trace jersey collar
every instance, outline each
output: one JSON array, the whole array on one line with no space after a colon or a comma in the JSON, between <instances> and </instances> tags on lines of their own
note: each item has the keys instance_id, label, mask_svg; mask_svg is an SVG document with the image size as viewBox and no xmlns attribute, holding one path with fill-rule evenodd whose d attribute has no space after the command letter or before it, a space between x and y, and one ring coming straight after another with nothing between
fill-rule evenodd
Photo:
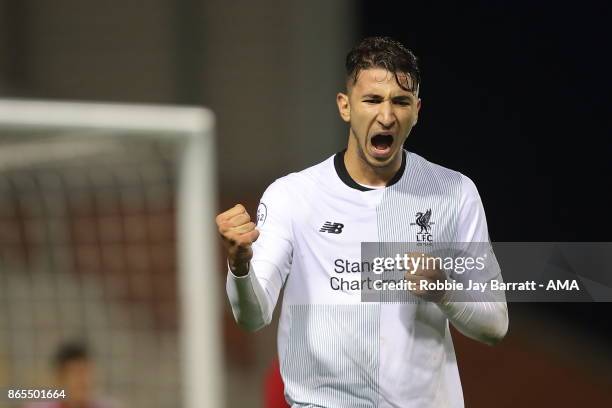
<instances>
[{"instance_id":1,"label":"jersey collar","mask_svg":"<svg viewBox=\"0 0 612 408\"><path fill-rule=\"evenodd\" d=\"M336 172L338 176L345 185L354 189L361 191L370 191L374 189L372 189L361 185L352 179L347 170L344 161L346 149L342 151L335 154L334 159L334 165ZM401 178L405 170L406 164L406 151L402 149L402 162L400 168L396 173L389 181L386 186L390 186L398 182Z\"/></svg>"}]
</instances>

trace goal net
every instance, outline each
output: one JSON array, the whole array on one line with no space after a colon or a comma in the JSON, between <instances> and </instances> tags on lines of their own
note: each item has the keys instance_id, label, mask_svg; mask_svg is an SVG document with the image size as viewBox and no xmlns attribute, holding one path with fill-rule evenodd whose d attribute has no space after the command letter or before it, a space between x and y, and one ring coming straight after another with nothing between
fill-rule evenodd
<instances>
[{"instance_id":1,"label":"goal net","mask_svg":"<svg viewBox=\"0 0 612 408\"><path fill-rule=\"evenodd\" d=\"M24 401L7 401L6 390L51 387L53 381L50 359L61 342L77 340L88 344L95 366L97 391L127 407L176 407L195 408L222 407L220 287L213 222L216 201L213 115L205 109L172 107L9 100L0 100L0 388L7 406L23 406Z\"/></svg>"}]
</instances>

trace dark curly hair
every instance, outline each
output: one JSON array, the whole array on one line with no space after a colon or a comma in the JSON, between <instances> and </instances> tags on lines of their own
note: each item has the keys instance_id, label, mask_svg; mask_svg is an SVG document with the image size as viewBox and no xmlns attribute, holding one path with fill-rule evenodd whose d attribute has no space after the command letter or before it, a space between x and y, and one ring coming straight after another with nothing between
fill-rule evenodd
<instances>
[{"instance_id":1,"label":"dark curly hair","mask_svg":"<svg viewBox=\"0 0 612 408\"><path fill-rule=\"evenodd\" d=\"M90 356L90 353L87 346L83 342L77 341L72 341L61 344L54 355L52 360L53 366L57 369L61 369L68 363L72 361L89 360Z\"/></svg>"},{"instance_id":2,"label":"dark curly hair","mask_svg":"<svg viewBox=\"0 0 612 408\"><path fill-rule=\"evenodd\" d=\"M399 42L389 37L368 37L363 40L350 51L346 58L346 65L347 81L351 81L355 83L361 70L373 68L382 68L395 74L395 78L399 86L405 90L416 94L419 88L421 79L417 58L413 53ZM411 79L409 86L397 74L407 74Z\"/></svg>"}]
</instances>

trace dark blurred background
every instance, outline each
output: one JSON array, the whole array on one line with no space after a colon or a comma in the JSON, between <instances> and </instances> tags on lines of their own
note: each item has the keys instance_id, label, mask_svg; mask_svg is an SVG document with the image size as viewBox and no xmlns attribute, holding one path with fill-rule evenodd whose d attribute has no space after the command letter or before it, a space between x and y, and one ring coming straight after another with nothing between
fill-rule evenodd
<instances>
[{"instance_id":1,"label":"dark blurred background","mask_svg":"<svg viewBox=\"0 0 612 408\"><path fill-rule=\"evenodd\" d=\"M611 7L607 2L506 1L502 0L453 2L287 1L252 2L135 0L127 2L0 0L0 97L201 105L211 108L217 116L220 210L241 201L253 212L264 188L276 178L324 160L346 144L347 130L335 111L335 93L343 87L343 64L347 49L366 35L390 35L403 42L420 57L423 80L421 117L405 146L432 161L470 176L478 187L487 212L490 234L493 241L610 241L612 147L609 105L612 65L609 54ZM573 406L580 403L612 404L610 304L510 304L510 333L495 350L455 336L467 407L484 407L504 396L496 406ZM265 367L274 354L274 328L248 335L234 327L228 305L225 309L228 380L241 385L257 399Z\"/></svg>"}]
</instances>

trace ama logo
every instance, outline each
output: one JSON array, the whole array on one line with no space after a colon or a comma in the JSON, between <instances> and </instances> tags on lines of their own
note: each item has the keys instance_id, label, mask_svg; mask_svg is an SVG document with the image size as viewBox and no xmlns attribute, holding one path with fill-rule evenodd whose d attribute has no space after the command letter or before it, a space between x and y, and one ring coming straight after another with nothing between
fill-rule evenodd
<instances>
[{"instance_id":1,"label":"ama logo","mask_svg":"<svg viewBox=\"0 0 612 408\"><path fill-rule=\"evenodd\" d=\"M430 220L432 212L430 208L425 213L417 212L415 222L410 224L412 226L418 226L419 230L416 234L416 241L418 245L430 245L433 241L433 236L431 233L431 226L436 224Z\"/></svg>"}]
</instances>

